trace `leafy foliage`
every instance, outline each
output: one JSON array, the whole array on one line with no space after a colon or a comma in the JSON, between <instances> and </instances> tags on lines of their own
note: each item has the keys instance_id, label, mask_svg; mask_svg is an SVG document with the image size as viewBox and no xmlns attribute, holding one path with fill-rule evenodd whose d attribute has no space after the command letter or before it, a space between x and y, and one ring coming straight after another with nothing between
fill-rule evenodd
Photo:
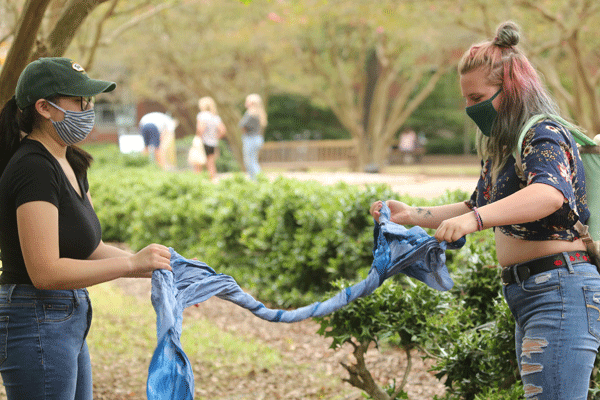
<instances>
[{"instance_id":1,"label":"leafy foliage","mask_svg":"<svg viewBox=\"0 0 600 400\"><path fill-rule=\"evenodd\" d=\"M250 181L240 174L213 184L202 175L185 172L170 173L104 149L92 149L97 161L89 176L95 207L103 227L105 240L126 242L136 250L154 241L171 246L184 256L203 260L220 272L234 276L245 289L258 294L260 299L281 307L303 305L323 298L365 277L372 261L372 221L367 211L371 202L378 199L396 198L414 205L418 200L394 194L386 185L370 186L364 189L344 184L329 186L286 179ZM373 293L320 320L319 334L332 338L331 348L338 348L345 343L353 343L355 357L372 342L399 347L407 351L417 348L435 362L432 369L447 387L446 400L513 399L522 394L515 357L513 319L501 295L492 232L487 231L471 234L464 249L447 252L447 265L455 283L453 290L440 292L402 276L395 276ZM435 205L462 201L468 194L456 190L429 201L418 199L419 204ZM401 383L365 395L374 398L407 398ZM593 389L591 395L599 398Z\"/></svg>"},{"instance_id":2,"label":"leafy foliage","mask_svg":"<svg viewBox=\"0 0 600 400\"><path fill-rule=\"evenodd\" d=\"M220 272L233 274L245 288L261 293L261 298L283 306L297 305L314 299L331 288L329 281L340 278L356 280L358 271L368 269L372 260L372 222L367 210L373 200L395 196L388 187L380 186L364 190L344 184L326 187L314 182L303 183L283 178L270 182L265 179L255 182L247 180L242 174L213 184L202 176L184 172L176 174L166 173L154 167L136 168L123 168L126 159L101 153L95 157L99 163L90 171L90 183L96 209L104 230L104 240L126 242L134 249L139 249L154 241L171 247L188 258L196 257L215 267Z\"/></svg>"},{"instance_id":3,"label":"leafy foliage","mask_svg":"<svg viewBox=\"0 0 600 400\"><path fill-rule=\"evenodd\" d=\"M342 126L333 112L328 108L319 107L311 102L309 98L299 95L280 93L282 94L274 94L269 97L266 107L269 118L269 124L265 131L265 140L277 140L342 139L349 139L350 135Z\"/></svg>"}]
</instances>

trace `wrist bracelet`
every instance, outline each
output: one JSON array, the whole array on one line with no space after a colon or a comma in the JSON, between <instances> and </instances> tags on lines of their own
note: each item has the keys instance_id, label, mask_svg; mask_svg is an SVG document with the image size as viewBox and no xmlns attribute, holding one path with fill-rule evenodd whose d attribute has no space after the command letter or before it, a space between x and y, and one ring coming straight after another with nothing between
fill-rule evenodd
<instances>
[{"instance_id":1,"label":"wrist bracelet","mask_svg":"<svg viewBox=\"0 0 600 400\"><path fill-rule=\"evenodd\" d=\"M473 207L473 212L477 221L478 229L478 231L482 231L484 229L483 227L483 223L480 215L477 209L477 207Z\"/></svg>"},{"instance_id":2,"label":"wrist bracelet","mask_svg":"<svg viewBox=\"0 0 600 400\"><path fill-rule=\"evenodd\" d=\"M474 205L472 204L470 200L465 200L464 203L470 210L473 210Z\"/></svg>"}]
</instances>

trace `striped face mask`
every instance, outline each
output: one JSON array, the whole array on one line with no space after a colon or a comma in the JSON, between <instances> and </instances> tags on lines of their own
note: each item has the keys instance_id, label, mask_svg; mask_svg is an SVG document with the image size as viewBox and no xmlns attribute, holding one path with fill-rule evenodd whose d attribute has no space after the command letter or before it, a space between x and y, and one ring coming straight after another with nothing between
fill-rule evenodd
<instances>
[{"instance_id":1,"label":"striped face mask","mask_svg":"<svg viewBox=\"0 0 600 400\"><path fill-rule=\"evenodd\" d=\"M52 102L48 101L49 105L50 104L64 113L64 119L61 121L51 121L57 132L60 138L64 141L66 145L71 145L83 141L90 133L94 127L95 119L95 112L93 108L81 112L65 110Z\"/></svg>"}]
</instances>

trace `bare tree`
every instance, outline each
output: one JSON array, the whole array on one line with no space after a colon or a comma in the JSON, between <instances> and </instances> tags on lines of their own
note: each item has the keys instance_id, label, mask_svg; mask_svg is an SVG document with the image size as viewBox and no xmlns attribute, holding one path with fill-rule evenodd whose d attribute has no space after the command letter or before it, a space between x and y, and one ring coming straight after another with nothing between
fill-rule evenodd
<instances>
[{"instance_id":1,"label":"bare tree","mask_svg":"<svg viewBox=\"0 0 600 400\"><path fill-rule=\"evenodd\" d=\"M576 0L561 2L536 2L528 0L517 0L505 2L500 6L495 2L488 0L478 0L475 7L478 18L473 15L473 2L460 1L457 24L488 39L493 37L496 26L505 19L512 19L520 25L525 37L524 44L527 54L545 79L561 108L570 117L587 130L587 134L592 137L600 133L600 70L598 66L600 62L600 43L596 28L600 22L600 3L593 0Z\"/></svg>"},{"instance_id":2,"label":"bare tree","mask_svg":"<svg viewBox=\"0 0 600 400\"><path fill-rule=\"evenodd\" d=\"M357 152L359 169L377 170L385 164L390 147L395 141L399 130L410 116L435 88L437 82L454 62L453 53L444 49L425 35L419 37L408 29L387 28L382 25L386 21L384 17L368 19L358 6L350 15L347 9L339 18L333 16L316 24L309 25L296 46L298 58L303 60L304 71L307 75L317 77L326 84L312 86L311 95L327 103L358 144ZM425 10L417 5L407 14L391 12L394 8L383 3L380 8L396 18L399 25L401 20L423 21ZM330 14L340 3L330 2L331 6L325 14ZM430 30L433 24L418 24L425 31Z\"/></svg>"},{"instance_id":3,"label":"bare tree","mask_svg":"<svg viewBox=\"0 0 600 400\"><path fill-rule=\"evenodd\" d=\"M555 94L562 108L570 113L571 117L587 130L591 137L600 134L600 70L598 66L600 62L599 42L596 31L590 28L597 25L600 20L600 3L593 0L580 0L568 2L566 6L553 12L542 4L526 0L520 0L518 5L534 13L541 19L540 23L546 26L546 31L553 33L533 43L531 47L531 55L537 66L546 78L548 84Z\"/></svg>"},{"instance_id":4,"label":"bare tree","mask_svg":"<svg viewBox=\"0 0 600 400\"><path fill-rule=\"evenodd\" d=\"M4 104L11 96L15 89L19 75L29 62L43 56L62 56L82 23L91 11L100 4L108 0L71 0L65 3L58 18L49 35L45 37L39 37L38 33L43 19L51 0L27 0L22 11L10 49L0 75L0 104Z\"/></svg>"},{"instance_id":5,"label":"bare tree","mask_svg":"<svg viewBox=\"0 0 600 400\"><path fill-rule=\"evenodd\" d=\"M107 3L108 7L100 14L94 17L90 23L91 41L84 46L80 46L79 51L82 58L82 63L87 70L91 69L97 49L114 39L116 35L104 35L104 25L111 19L121 17L122 23L117 31L122 32L129 29L166 8L178 4L177 0L162 2L155 6L156 0L141 0L127 3L119 10L117 6L121 0L27 0L24 4L17 23L12 31L2 32L2 42L12 42L0 74L0 104L4 104L13 95L20 73L28 63L40 57L58 57L63 56L90 16L101 4ZM13 11L16 15L18 9Z\"/></svg>"},{"instance_id":6,"label":"bare tree","mask_svg":"<svg viewBox=\"0 0 600 400\"><path fill-rule=\"evenodd\" d=\"M188 133L195 132L195 117L198 111L198 98L205 96L213 96L218 106L219 114L227 128L227 139L235 160L243 169L241 132L238 123L242 115L244 97L250 93L259 93L266 102L272 87L271 77L281 57L290 57L280 51L276 38L265 24L266 13L261 5L254 3L246 5L239 1L222 2L187 2L157 15L145 25L143 35L133 29L120 43L114 43L113 52L120 54L120 61L131 71L128 77L136 95L159 103L179 118ZM152 47L152 52L140 52L135 50Z\"/></svg>"}]
</instances>

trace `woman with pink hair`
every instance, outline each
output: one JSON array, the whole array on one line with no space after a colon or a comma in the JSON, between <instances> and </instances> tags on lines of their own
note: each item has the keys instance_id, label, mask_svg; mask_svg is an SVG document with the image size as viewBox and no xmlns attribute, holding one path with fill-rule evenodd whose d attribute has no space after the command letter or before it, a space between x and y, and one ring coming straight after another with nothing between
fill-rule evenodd
<instances>
[{"instance_id":1,"label":"woman with pink hair","mask_svg":"<svg viewBox=\"0 0 600 400\"><path fill-rule=\"evenodd\" d=\"M590 215L587 203L584 170L576 143L568 129L550 118L543 118L529 129L524 138L519 162L514 157L521 131L531 117L541 114L558 114L557 107L543 86L537 73L521 50L517 47L520 37L518 27L511 21L500 25L493 40L473 45L463 56L458 67L461 89L466 102L466 113L478 126L478 152L482 159L482 169L477 187L470 199L464 202L434 207L412 207L398 201L388 200L393 222L437 229L434 236L440 241L452 242L467 234L489 228L494 230L498 263L502 266L503 295L516 321L515 342L518 362L526 398L554 400L586 399L591 375L600 341L600 276L590 257L575 225L579 221L585 224ZM377 220L382 203L374 202L370 211Z\"/></svg>"}]
</instances>

